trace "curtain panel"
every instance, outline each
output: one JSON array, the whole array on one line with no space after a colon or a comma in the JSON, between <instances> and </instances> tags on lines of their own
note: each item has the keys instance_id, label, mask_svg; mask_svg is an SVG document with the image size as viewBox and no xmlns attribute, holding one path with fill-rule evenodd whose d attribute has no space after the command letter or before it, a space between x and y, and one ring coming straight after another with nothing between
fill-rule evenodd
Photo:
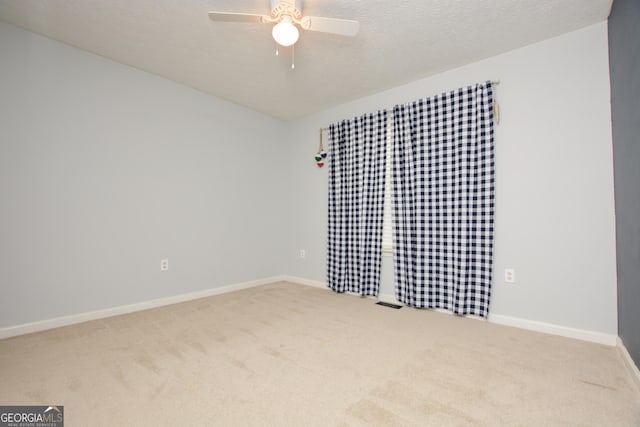
<instances>
[{"instance_id":1,"label":"curtain panel","mask_svg":"<svg viewBox=\"0 0 640 427\"><path fill-rule=\"evenodd\" d=\"M393 111L392 170L392 199L394 223L394 267L396 279L396 299L408 305L421 308L442 308L460 315L488 316L491 287L494 221L495 178L493 114L493 96L491 82L486 82L408 104L396 106Z\"/></svg>"},{"instance_id":2,"label":"curtain panel","mask_svg":"<svg viewBox=\"0 0 640 427\"><path fill-rule=\"evenodd\" d=\"M329 138L328 152L329 162L328 245L327 266L328 286L336 292L351 292L363 295L377 296L379 291L382 249L386 148L387 111L381 111L331 125L328 132Z\"/></svg>"}]
</instances>

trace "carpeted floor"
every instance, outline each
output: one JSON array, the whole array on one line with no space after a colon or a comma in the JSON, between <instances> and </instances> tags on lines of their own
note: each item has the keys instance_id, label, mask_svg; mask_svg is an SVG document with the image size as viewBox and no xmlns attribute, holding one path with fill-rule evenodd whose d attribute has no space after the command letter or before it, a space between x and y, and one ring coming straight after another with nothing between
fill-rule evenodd
<instances>
[{"instance_id":1,"label":"carpeted floor","mask_svg":"<svg viewBox=\"0 0 640 427\"><path fill-rule=\"evenodd\" d=\"M0 405L18 404L65 405L65 426L486 426L640 426L640 393L616 348L517 329L425 310L385 308L363 298L287 283L280 283L0 341Z\"/></svg>"}]
</instances>

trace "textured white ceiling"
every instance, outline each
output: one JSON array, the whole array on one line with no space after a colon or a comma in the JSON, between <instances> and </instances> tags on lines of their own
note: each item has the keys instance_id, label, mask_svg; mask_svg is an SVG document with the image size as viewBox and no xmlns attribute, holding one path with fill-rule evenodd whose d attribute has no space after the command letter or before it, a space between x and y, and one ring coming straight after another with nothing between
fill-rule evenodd
<instances>
[{"instance_id":1,"label":"textured white ceiling","mask_svg":"<svg viewBox=\"0 0 640 427\"><path fill-rule=\"evenodd\" d=\"M360 20L360 33L352 38L303 31L295 49L295 71L290 68L290 49L281 49L281 56L274 56L275 46L270 34L271 25L211 22L207 14L209 10L268 13L270 0L0 0L0 20L16 25L71 45L183 84L282 119L293 119L396 86L606 20L613 0L303 0L303 14Z\"/></svg>"}]
</instances>

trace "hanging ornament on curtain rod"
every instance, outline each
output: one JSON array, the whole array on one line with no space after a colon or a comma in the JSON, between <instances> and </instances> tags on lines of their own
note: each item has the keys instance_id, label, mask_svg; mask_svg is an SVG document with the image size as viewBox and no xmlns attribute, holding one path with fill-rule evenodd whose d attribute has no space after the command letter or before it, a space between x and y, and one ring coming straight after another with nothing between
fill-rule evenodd
<instances>
[{"instance_id":1,"label":"hanging ornament on curtain rod","mask_svg":"<svg viewBox=\"0 0 640 427\"><path fill-rule=\"evenodd\" d=\"M322 139L323 135L323 130L321 129L320 128L319 133L320 134L318 151L314 157L314 161L315 160L318 167L323 167L325 163L324 162L325 158L327 157L327 153L325 151L323 147L323 143Z\"/></svg>"},{"instance_id":2,"label":"hanging ornament on curtain rod","mask_svg":"<svg viewBox=\"0 0 640 427\"><path fill-rule=\"evenodd\" d=\"M493 107L494 120L495 124L500 124L500 108L499 104L497 100L497 95L496 91L497 87L500 83L500 81L498 80L493 80L495 81L491 81L492 85L493 95L493 102L492 109Z\"/></svg>"}]
</instances>

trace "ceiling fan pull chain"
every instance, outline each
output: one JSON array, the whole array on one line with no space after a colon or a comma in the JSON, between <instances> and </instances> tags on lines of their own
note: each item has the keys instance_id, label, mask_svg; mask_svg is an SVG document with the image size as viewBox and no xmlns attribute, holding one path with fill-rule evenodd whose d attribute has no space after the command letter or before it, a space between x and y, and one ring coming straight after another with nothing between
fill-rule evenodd
<instances>
[{"instance_id":1,"label":"ceiling fan pull chain","mask_svg":"<svg viewBox=\"0 0 640 427\"><path fill-rule=\"evenodd\" d=\"M295 45L292 45L292 61L291 68L294 69L295 69Z\"/></svg>"}]
</instances>

